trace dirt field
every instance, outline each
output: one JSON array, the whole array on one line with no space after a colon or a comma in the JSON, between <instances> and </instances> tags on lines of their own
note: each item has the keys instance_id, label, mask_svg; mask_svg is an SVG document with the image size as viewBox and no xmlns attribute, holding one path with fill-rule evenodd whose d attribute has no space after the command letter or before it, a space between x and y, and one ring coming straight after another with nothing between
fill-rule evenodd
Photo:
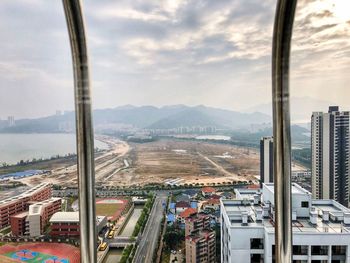
<instances>
[{"instance_id":1,"label":"dirt field","mask_svg":"<svg viewBox=\"0 0 350 263\"><path fill-rule=\"evenodd\" d=\"M225 144L213 143L209 143L201 141L188 141L173 139L164 139L157 141L146 143L133 143L129 144L123 141L106 137L105 142L109 144L110 148L107 152L99 156L95 161L96 181L96 185L113 186L132 186L143 185L151 183L165 183L166 180L179 180L178 184L193 183L222 183L236 181L243 181L256 180L255 176L259 174L259 155L256 150L247 149ZM39 175L21 179L20 181L30 186L35 185L43 181L64 186L77 186L77 166L71 165L59 167L44 175Z\"/></svg>"},{"instance_id":2,"label":"dirt field","mask_svg":"<svg viewBox=\"0 0 350 263\"><path fill-rule=\"evenodd\" d=\"M190 183L217 183L248 180L256 180L254 176L259 175L259 154L255 151L228 145L192 141L164 140L149 143L137 144L135 143L131 145L131 151L125 156L131 163L130 168L121 171L110 178L109 183L115 185L141 185L149 183L162 183L168 179L183 179L179 184Z\"/></svg>"}]
</instances>

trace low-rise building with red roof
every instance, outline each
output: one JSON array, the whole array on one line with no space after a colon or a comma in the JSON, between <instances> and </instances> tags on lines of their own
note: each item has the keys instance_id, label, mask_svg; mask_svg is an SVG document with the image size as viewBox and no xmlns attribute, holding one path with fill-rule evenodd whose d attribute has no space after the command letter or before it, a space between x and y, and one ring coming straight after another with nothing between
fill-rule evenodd
<instances>
[{"instance_id":1,"label":"low-rise building with red roof","mask_svg":"<svg viewBox=\"0 0 350 263\"><path fill-rule=\"evenodd\" d=\"M203 187L201 190L203 196L206 197L210 196L216 193L216 189L212 187Z\"/></svg>"}]
</instances>

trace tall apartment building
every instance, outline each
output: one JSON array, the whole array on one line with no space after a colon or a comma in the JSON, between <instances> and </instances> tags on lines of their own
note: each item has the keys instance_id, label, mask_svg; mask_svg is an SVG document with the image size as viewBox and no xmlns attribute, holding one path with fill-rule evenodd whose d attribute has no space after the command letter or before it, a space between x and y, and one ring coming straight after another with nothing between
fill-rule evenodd
<instances>
[{"instance_id":1,"label":"tall apartment building","mask_svg":"<svg viewBox=\"0 0 350 263\"><path fill-rule=\"evenodd\" d=\"M350 137L349 128L349 112L340 112L338 106L332 106L327 113L319 112L315 112L312 114L311 121L312 171L312 190L313 198L320 199L333 199L345 206L349 206L349 198L350 182L349 178L350 174L349 169L349 163L350 159L349 146Z\"/></svg>"},{"instance_id":2,"label":"tall apartment building","mask_svg":"<svg viewBox=\"0 0 350 263\"><path fill-rule=\"evenodd\" d=\"M31 201L42 201L50 198L52 193L51 184L47 183L42 183L19 195L12 197L0 201L0 229L6 227L10 225L10 220L11 216L15 215L28 210L30 200Z\"/></svg>"},{"instance_id":3,"label":"tall apartment building","mask_svg":"<svg viewBox=\"0 0 350 263\"><path fill-rule=\"evenodd\" d=\"M8 116L7 120L8 124L8 126L12 127L13 126L15 125L15 117L13 116Z\"/></svg>"},{"instance_id":4,"label":"tall apartment building","mask_svg":"<svg viewBox=\"0 0 350 263\"><path fill-rule=\"evenodd\" d=\"M185 237L186 251L186 263L192 263L199 262L208 263L212 263L216 262L216 236L215 232L210 229L210 217L205 214L199 213L190 217L186 219L185 231L186 239Z\"/></svg>"},{"instance_id":5,"label":"tall apartment building","mask_svg":"<svg viewBox=\"0 0 350 263\"><path fill-rule=\"evenodd\" d=\"M273 181L273 137L262 137L260 141L260 180L262 186L262 183L272 183Z\"/></svg>"},{"instance_id":6,"label":"tall apartment building","mask_svg":"<svg viewBox=\"0 0 350 263\"><path fill-rule=\"evenodd\" d=\"M238 262L251 263L270 263L274 262L275 238L275 228L274 217L275 213L274 200L274 188L273 184L263 184L263 189L256 189L256 193L240 191L240 199L230 200L225 200L221 199L221 263L234 263ZM329 263L350 262L350 210L334 200L318 200L312 199L312 194L293 182L292 187L292 209L293 231L293 262L303 263L316 262Z\"/></svg>"}]
</instances>

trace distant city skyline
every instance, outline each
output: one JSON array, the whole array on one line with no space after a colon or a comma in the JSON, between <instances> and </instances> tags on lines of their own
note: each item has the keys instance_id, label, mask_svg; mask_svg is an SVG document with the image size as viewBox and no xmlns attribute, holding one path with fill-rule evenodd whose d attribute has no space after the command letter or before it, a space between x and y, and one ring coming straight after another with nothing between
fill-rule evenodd
<instances>
[{"instance_id":1,"label":"distant city skyline","mask_svg":"<svg viewBox=\"0 0 350 263\"><path fill-rule=\"evenodd\" d=\"M158 106L178 104L195 105L203 104L208 106L240 111L271 102L271 89L270 62L272 27L276 2L272 0L228 1L143 1L101 1L85 0L84 4L92 69L93 103L94 108L111 108L125 104ZM16 119L39 117L55 114L56 110L74 110L71 57L65 20L61 1L29 0L5 0L0 3L0 27L2 37L7 40L0 43L1 52L0 57L0 104L1 120L14 115ZM295 97L309 97L316 100L328 101L332 104L340 105L345 111L350 105L348 101L350 91L347 86L350 80L350 25L349 4L346 0L324 1L312 1L300 0L298 4L293 40L291 83L291 95Z\"/></svg>"}]
</instances>

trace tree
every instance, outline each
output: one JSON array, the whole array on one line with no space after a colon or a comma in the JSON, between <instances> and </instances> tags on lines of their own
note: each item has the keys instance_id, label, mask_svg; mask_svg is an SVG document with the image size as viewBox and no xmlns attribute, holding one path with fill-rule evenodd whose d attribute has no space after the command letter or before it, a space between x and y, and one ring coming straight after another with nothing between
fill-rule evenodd
<instances>
[{"instance_id":1,"label":"tree","mask_svg":"<svg viewBox=\"0 0 350 263\"><path fill-rule=\"evenodd\" d=\"M181 239L181 234L175 231L176 230L170 230L172 231L167 231L164 236L164 241L167 249L170 250L176 250L178 244L180 243Z\"/></svg>"}]
</instances>

